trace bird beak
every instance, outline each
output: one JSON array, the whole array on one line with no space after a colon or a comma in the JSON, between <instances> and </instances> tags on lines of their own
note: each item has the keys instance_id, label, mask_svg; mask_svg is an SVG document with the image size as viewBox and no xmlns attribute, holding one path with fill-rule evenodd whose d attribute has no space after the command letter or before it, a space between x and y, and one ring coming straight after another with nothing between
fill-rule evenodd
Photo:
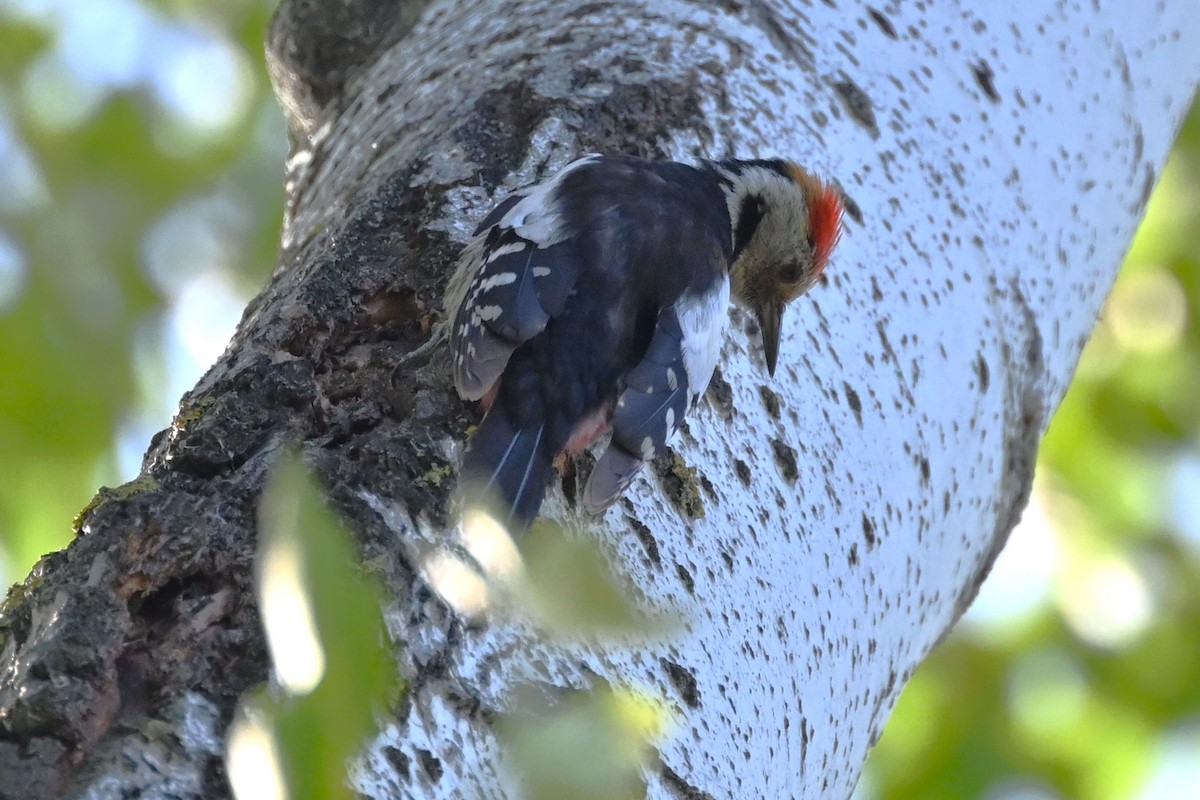
<instances>
[{"instance_id":1,"label":"bird beak","mask_svg":"<svg viewBox=\"0 0 1200 800\"><path fill-rule=\"evenodd\" d=\"M776 301L768 301L756 309L756 314L760 325L767 369L769 374L773 377L776 367L781 335L781 322L783 310L783 303Z\"/></svg>"}]
</instances>

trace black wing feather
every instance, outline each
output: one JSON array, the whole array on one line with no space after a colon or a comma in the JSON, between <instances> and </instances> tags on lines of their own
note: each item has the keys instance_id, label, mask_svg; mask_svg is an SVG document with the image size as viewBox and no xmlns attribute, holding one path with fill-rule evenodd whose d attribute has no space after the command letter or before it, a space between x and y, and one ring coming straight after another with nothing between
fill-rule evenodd
<instances>
[{"instance_id":1,"label":"black wing feather","mask_svg":"<svg viewBox=\"0 0 1200 800\"><path fill-rule=\"evenodd\" d=\"M544 329L549 317L539 301L534 284L533 270L537 247L532 243L509 231L498 238L495 252L502 252L501 248L521 248L516 251L497 256L480 271L481 287L472 304L476 310L495 309L499 316L492 317L488 312L483 317L483 322L491 331L517 345L526 341ZM486 289L489 281L494 283Z\"/></svg>"},{"instance_id":2,"label":"black wing feather","mask_svg":"<svg viewBox=\"0 0 1200 800\"><path fill-rule=\"evenodd\" d=\"M455 378L460 394L469 399L479 399L495 384L515 349L544 330L551 317L561 314L580 274L579 260L571 244L563 242L545 248L507 228L491 228L478 252L479 265L456 315L451 333L451 346L455 361Z\"/></svg>"},{"instance_id":3,"label":"black wing feather","mask_svg":"<svg viewBox=\"0 0 1200 800\"><path fill-rule=\"evenodd\" d=\"M509 211L521 200L526 196L525 194L517 193L506 198L494 207L483 219L476 228L473 235L478 236L486 230L498 224Z\"/></svg>"},{"instance_id":4,"label":"black wing feather","mask_svg":"<svg viewBox=\"0 0 1200 800\"><path fill-rule=\"evenodd\" d=\"M485 505L498 498L509 508L508 524L526 528L536 516L547 488L553 477L553 456L549 449L543 426L521 429L515 425L501 406L493 406L472 437L464 453L461 474L468 502L477 502Z\"/></svg>"},{"instance_id":5,"label":"black wing feather","mask_svg":"<svg viewBox=\"0 0 1200 800\"><path fill-rule=\"evenodd\" d=\"M644 463L663 450L686 413L689 383L684 360L683 335L675 308L670 306L660 312L653 337L644 357L629 373L626 386L617 400L612 419L613 433L610 445L598 461L589 479L583 495L585 508L591 513L599 513L624 492Z\"/></svg>"}]
</instances>

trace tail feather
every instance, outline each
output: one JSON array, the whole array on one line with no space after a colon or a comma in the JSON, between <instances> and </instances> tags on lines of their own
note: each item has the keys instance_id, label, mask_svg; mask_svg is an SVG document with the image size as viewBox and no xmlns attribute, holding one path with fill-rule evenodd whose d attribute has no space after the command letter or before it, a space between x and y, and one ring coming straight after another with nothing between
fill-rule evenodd
<instances>
[{"instance_id":1,"label":"tail feather","mask_svg":"<svg viewBox=\"0 0 1200 800\"><path fill-rule=\"evenodd\" d=\"M515 427L500 404L491 408L470 440L463 457L462 476L468 499L485 500L498 497L510 513L508 523L521 528L528 527L537 514L553 476L553 456L549 451L544 425L521 429Z\"/></svg>"},{"instance_id":2,"label":"tail feather","mask_svg":"<svg viewBox=\"0 0 1200 800\"><path fill-rule=\"evenodd\" d=\"M603 513L630 485L645 463L643 459L628 452L614 441L605 451L595 465L584 490L583 503L585 509L588 513L596 515Z\"/></svg>"}]
</instances>

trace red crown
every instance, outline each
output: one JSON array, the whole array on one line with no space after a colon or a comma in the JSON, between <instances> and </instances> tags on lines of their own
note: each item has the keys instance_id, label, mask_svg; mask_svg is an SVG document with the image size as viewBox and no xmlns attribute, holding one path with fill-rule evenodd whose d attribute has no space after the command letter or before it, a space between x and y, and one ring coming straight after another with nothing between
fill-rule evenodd
<instances>
[{"instance_id":1,"label":"red crown","mask_svg":"<svg viewBox=\"0 0 1200 800\"><path fill-rule=\"evenodd\" d=\"M809 222L814 248L813 262L818 274L824 269L833 249L840 238L842 227L843 206L839 196L833 188L821 182L810 205Z\"/></svg>"}]
</instances>

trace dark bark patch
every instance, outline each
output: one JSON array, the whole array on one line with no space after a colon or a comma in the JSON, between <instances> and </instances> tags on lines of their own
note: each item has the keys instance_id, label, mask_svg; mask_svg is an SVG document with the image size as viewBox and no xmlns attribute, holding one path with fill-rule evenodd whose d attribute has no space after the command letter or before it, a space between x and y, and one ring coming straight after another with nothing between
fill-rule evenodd
<instances>
[{"instance_id":1,"label":"dark bark patch","mask_svg":"<svg viewBox=\"0 0 1200 800\"><path fill-rule=\"evenodd\" d=\"M694 595L695 585L694 578L688 569L676 562L676 571L677 575L684 586L688 593Z\"/></svg>"},{"instance_id":2,"label":"dark bark patch","mask_svg":"<svg viewBox=\"0 0 1200 800\"><path fill-rule=\"evenodd\" d=\"M864 221L864 216L861 208L853 198L839 187L838 193L843 205L846 215L856 222L857 224L862 225Z\"/></svg>"},{"instance_id":3,"label":"dark bark patch","mask_svg":"<svg viewBox=\"0 0 1200 800\"><path fill-rule=\"evenodd\" d=\"M100 738L116 719L120 704L116 664L130 623L119 600L106 589L81 585L63 585L48 593L34 589L28 599L33 608L24 625L8 627L5 638L7 654L5 679L0 687L0 714L5 738L21 741L45 734L71 746L84 746Z\"/></svg>"},{"instance_id":4,"label":"dark bark patch","mask_svg":"<svg viewBox=\"0 0 1200 800\"><path fill-rule=\"evenodd\" d=\"M772 419L778 420L780 417L780 412L781 406L779 396L767 386L760 386L760 394L765 410Z\"/></svg>"},{"instance_id":5,"label":"dark bark patch","mask_svg":"<svg viewBox=\"0 0 1200 800\"><path fill-rule=\"evenodd\" d=\"M446 280L452 275L461 247L444 232L431 227L426 223L445 216L446 186L416 179L427 166L422 162L417 162L390 179L348 226L342 244L348 254L346 262L329 277L335 283L350 283L359 298L386 289L414 294L413 301L421 311L441 309ZM488 159L503 164L503 158ZM424 317L415 320L423 326Z\"/></svg>"},{"instance_id":6,"label":"dark bark patch","mask_svg":"<svg viewBox=\"0 0 1200 800\"><path fill-rule=\"evenodd\" d=\"M732 554L722 549L721 556L723 561L728 572L732 573L734 572L735 562ZM753 531L750 531L748 538L752 539L756 539Z\"/></svg>"},{"instance_id":7,"label":"dark bark patch","mask_svg":"<svg viewBox=\"0 0 1200 800\"><path fill-rule=\"evenodd\" d=\"M749 21L760 28L766 35L773 46L789 59L807 69L811 69L815 62L813 53L804 43L804 39L796 34L787 23L782 20L772 4L760 2L746 3L746 11Z\"/></svg>"},{"instance_id":8,"label":"dark bark patch","mask_svg":"<svg viewBox=\"0 0 1200 800\"><path fill-rule=\"evenodd\" d=\"M464 114L466 121L453 132L454 137L465 149L472 161L480 165L480 180L486 188L500 185L514 165L520 164L529 144L530 135L544 120L551 107L549 100L536 96L531 86L524 82L514 81L501 87L485 92L476 99L472 110Z\"/></svg>"},{"instance_id":9,"label":"dark bark patch","mask_svg":"<svg viewBox=\"0 0 1200 800\"><path fill-rule=\"evenodd\" d=\"M568 19L584 19L600 13L609 9L613 3L599 2L594 2L581 5L567 12L564 16Z\"/></svg>"},{"instance_id":10,"label":"dark bark patch","mask_svg":"<svg viewBox=\"0 0 1200 800\"><path fill-rule=\"evenodd\" d=\"M373 430L356 434L346 442L340 458L330 460L330 468L339 470L336 474L326 476L335 502L346 506L351 517L360 519L364 514L373 519L376 513L362 510L353 490L359 483L363 474L372 476L374 494L395 500L412 515L425 515L435 524L447 524L449 517L449 500L456 483L451 479L456 473L454 465L448 462L438 442L431 435L420 433L409 426L387 422ZM377 531L382 540L375 542L387 552L393 551L396 532L381 528Z\"/></svg>"},{"instance_id":11,"label":"dark bark patch","mask_svg":"<svg viewBox=\"0 0 1200 800\"><path fill-rule=\"evenodd\" d=\"M897 31L891 21L884 13L874 8L868 7L867 12L870 17L882 31L885 35L894 40L898 39Z\"/></svg>"},{"instance_id":12,"label":"dark bark patch","mask_svg":"<svg viewBox=\"0 0 1200 800\"><path fill-rule=\"evenodd\" d=\"M689 783L680 775L664 763L660 770L660 775L666 789L671 792L672 796L681 800L715 800L712 795L698 789Z\"/></svg>"},{"instance_id":13,"label":"dark bark patch","mask_svg":"<svg viewBox=\"0 0 1200 800\"><path fill-rule=\"evenodd\" d=\"M283 105L294 131L312 130L321 118L332 117L345 103L347 82L391 43L406 36L428 3L414 1L396 5L368 0L345 0L335 3L293 1L279 3L268 28L266 40L267 62L277 91L286 101Z\"/></svg>"},{"instance_id":14,"label":"dark bark patch","mask_svg":"<svg viewBox=\"0 0 1200 800\"><path fill-rule=\"evenodd\" d=\"M684 82L655 79L642 83L613 82L608 78L610 90L594 102L577 109L582 123L579 131L581 147L586 151L617 152L649 158L662 158L668 155L666 138L661 134L648 135L647 126L652 120L655 131L680 130L694 131L702 143L709 144L715 141L710 120L703 110L694 87ZM624 58L618 67L633 72L655 71L639 59Z\"/></svg>"},{"instance_id":15,"label":"dark bark patch","mask_svg":"<svg viewBox=\"0 0 1200 800\"><path fill-rule=\"evenodd\" d=\"M854 82L847 77L831 84L842 100L851 117L863 127L875 138L880 135L872 102L868 94Z\"/></svg>"},{"instance_id":16,"label":"dark bark patch","mask_svg":"<svg viewBox=\"0 0 1200 800\"><path fill-rule=\"evenodd\" d=\"M849 405L854 414L859 425L863 424L861 399L857 393L849 384L844 382L843 389Z\"/></svg>"},{"instance_id":17,"label":"dark bark patch","mask_svg":"<svg viewBox=\"0 0 1200 800\"><path fill-rule=\"evenodd\" d=\"M5 798L49 798L62 796L69 775L67 749L61 742L49 737L39 737L15 742L0 741L0 775L5 779L0 791Z\"/></svg>"},{"instance_id":18,"label":"dark bark patch","mask_svg":"<svg viewBox=\"0 0 1200 800\"><path fill-rule=\"evenodd\" d=\"M434 754L427 750L423 749L417 749L416 754L421 763L422 769L434 783L439 782L444 772L444 769L440 760Z\"/></svg>"},{"instance_id":19,"label":"dark bark patch","mask_svg":"<svg viewBox=\"0 0 1200 800\"><path fill-rule=\"evenodd\" d=\"M386 400L390 416L397 422L403 422L409 419L414 413L416 409L417 390L412 381L401 375L401 367L393 370L387 391L383 396Z\"/></svg>"},{"instance_id":20,"label":"dark bark patch","mask_svg":"<svg viewBox=\"0 0 1200 800\"><path fill-rule=\"evenodd\" d=\"M776 437L772 442L772 446L777 466L783 478L789 483L793 483L797 480L799 473L796 452L791 446Z\"/></svg>"},{"instance_id":21,"label":"dark bark patch","mask_svg":"<svg viewBox=\"0 0 1200 800\"><path fill-rule=\"evenodd\" d=\"M627 515L626 520L642 545L646 553L647 557L655 567L661 567L661 557L657 541L649 527L638 520Z\"/></svg>"},{"instance_id":22,"label":"dark bark patch","mask_svg":"<svg viewBox=\"0 0 1200 800\"><path fill-rule=\"evenodd\" d=\"M806 717L802 717L800 726L801 730L801 735L800 758L801 763L806 763L807 750L810 739L809 726Z\"/></svg>"},{"instance_id":23,"label":"dark bark patch","mask_svg":"<svg viewBox=\"0 0 1200 800\"><path fill-rule=\"evenodd\" d=\"M990 370L987 361L980 352L975 363L975 368L978 381L978 387L981 393L986 393L990 385Z\"/></svg>"},{"instance_id":24,"label":"dark bark patch","mask_svg":"<svg viewBox=\"0 0 1200 800\"><path fill-rule=\"evenodd\" d=\"M1000 498L1007 498L1007 503L996 508L996 523L988 551L978 563L974 574L962 586L954 604L955 620L968 608L1007 540L1009 534L1018 522L1030 496L1039 438L1048 409L1041 387L1045 386L1045 343L1036 316L1014 278L1010 295L1024 318L1024 349L1031 380L1019 386L1009 384L1006 400Z\"/></svg>"},{"instance_id":25,"label":"dark bark patch","mask_svg":"<svg viewBox=\"0 0 1200 800\"><path fill-rule=\"evenodd\" d=\"M176 471L187 473L198 478L207 479L234 471L260 449L274 427L272 416L265 407L235 393L219 396L210 408L197 420L187 428L179 430L172 447L172 465Z\"/></svg>"},{"instance_id":26,"label":"dark bark patch","mask_svg":"<svg viewBox=\"0 0 1200 800\"><path fill-rule=\"evenodd\" d=\"M697 708L700 703L700 694L696 677L690 670L678 664L665 659L660 659L661 666L667 671L667 675L674 688L678 691L683 702L690 708Z\"/></svg>"},{"instance_id":27,"label":"dark bark patch","mask_svg":"<svg viewBox=\"0 0 1200 800\"><path fill-rule=\"evenodd\" d=\"M406 780L411 780L411 775L410 770L411 762L408 756L402 751L394 746L388 745L383 748L382 752L385 758L401 779Z\"/></svg>"},{"instance_id":28,"label":"dark bark patch","mask_svg":"<svg viewBox=\"0 0 1200 800\"><path fill-rule=\"evenodd\" d=\"M131 617L139 618L148 624L153 625L169 619L173 616L176 602L184 587L184 578L176 577L169 580L164 584L149 591L132 594L127 603Z\"/></svg>"},{"instance_id":29,"label":"dark bark patch","mask_svg":"<svg viewBox=\"0 0 1200 800\"><path fill-rule=\"evenodd\" d=\"M1156 172L1152 165L1147 164L1141 193L1139 197L1139 203L1138 208L1144 210L1152 194L1156 179Z\"/></svg>"},{"instance_id":30,"label":"dark bark patch","mask_svg":"<svg viewBox=\"0 0 1200 800\"><path fill-rule=\"evenodd\" d=\"M997 91L994 83L995 75L992 69L986 60L981 60L980 62L971 65L971 70L974 76L976 82L985 95L994 103L999 103L1001 99Z\"/></svg>"},{"instance_id":31,"label":"dark bark patch","mask_svg":"<svg viewBox=\"0 0 1200 800\"><path fill-rule=\"evenodd\" d=\"M735 471L738 478L744 486L749 487L752 482L752 474L748 465L740 459L735 459L734 463Z\"/></svg>"},{"instance_id":32,"label":"dark bark patch","mask_svg":"<svg viewBox=\"0 0 1200 800\"><path fill-rule=\"evenodd\" d=\"M862 515L862 527L864 540L869 550L873 549L878 542L878 536L877 536L874 523L867 516L864 511Z\"/></svg>"}]
</instances>

